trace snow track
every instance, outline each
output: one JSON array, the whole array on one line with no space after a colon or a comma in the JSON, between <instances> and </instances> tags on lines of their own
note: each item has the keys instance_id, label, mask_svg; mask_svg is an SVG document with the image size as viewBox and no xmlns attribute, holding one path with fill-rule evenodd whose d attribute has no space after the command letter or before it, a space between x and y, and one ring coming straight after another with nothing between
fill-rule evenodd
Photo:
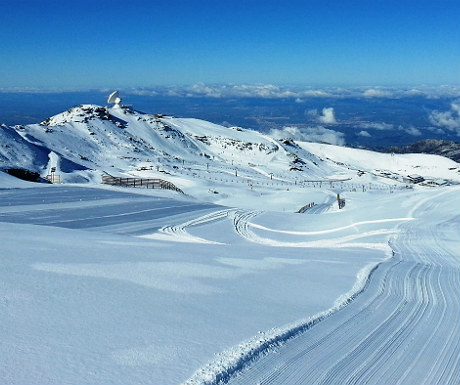
<instances>
[{"instance_id":1,"label":"snow track","mask_svg":"<svg viewBox=\"0 0 460 385\"><path fill-rule=\"evenodd\" d=\"M233 221L236 232L242 237L255 242L259 241L259 237L256 236L249 228L249 220L257 216L261 212L257 211L237 210L234 212ZM264 243L262 240L260 243Z\"/></svg>"},{"instance_id":2,"label":"snow track","mask_svg":"<svg viewBox=\"0 0 460 385\"><path fill-rule=\"evenodd\" d=\"M237 233L242 237L252 242L267 246L278 247L315 248L325 248L362 247L372 249L378 249L384 251L388 251L388 247L383 239L389 234L395 233L394 229L386 229L382 228L375 230L362 231L357 233L348 234L341 236L332 235L327 238L323 238L318 240L309 239L304 236L332 233L342 230L356 227L363 224L387 223L412 220L411 217L358 222L347 226L339 227L321 231L307 232L278 230L251 223L250 220L261 213L257 211L235 210L233 214L234 218L234 226ZM295 236L289 241L277 238L276 234L285 234ZM250 229L251 227L265 231L265 237L260 236ZM374 237L374 242L362 242L370 237ZM376 241L376 235L381 241Z\"/></svg>"},{"instance_id":3,"label":"snow track","mask_svg":"<svg viewBox=\"0 0 460 385\"><path fill-rule=\"evenodd\" d=\"M226 209L215 211L210 213L188 221L184 223L177 225L172 225L163 227L159 230L160 234L157 234L145 236L146 238L163 239L165 235L167 240L171 238L171 237L177 241L182 242L203 243L216 244L220 244L222 243L209 240L189 234L186 229L189 227L195 226L227 218L234 209Z\"/></svg>"},{"instance_id":4,"label":"snow track","mask_svg":"<svg viewBox=\"0 0 460 385\"><path fill-rule=\"evenodd\" d=\"M267 348L240 360L239 369L226 371L220 368L220 374L227 372L227 376L216 376L213 381L209 375L200 383L212 384L222 383L237 384L438 384L446 385L460 383L460 326L458 321L460 305L460 277L458 243L454 234L458 235L460 223L458 214L444 208L445 216L442 221L427 227L423 218L428 218L431 212L443 204L438 198L418 204L414 211L420 219L400 224L398 236L391 242L396 255L379 266L372 275L365 290L347 306L327 317L320 317L319 321L288 338L282 338ZM247 220L257 213L253 212L240 213L235 214L235 227L244 237L248 231ZM440 244L438 240L447 238L454 240Z\"/></svg>"}]
</instances>

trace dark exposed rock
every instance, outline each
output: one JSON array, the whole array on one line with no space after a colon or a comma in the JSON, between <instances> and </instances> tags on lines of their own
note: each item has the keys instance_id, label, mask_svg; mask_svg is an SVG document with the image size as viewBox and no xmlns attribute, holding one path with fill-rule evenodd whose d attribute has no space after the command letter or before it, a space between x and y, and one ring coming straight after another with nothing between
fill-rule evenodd
<instances>
[{"instance_id":1,"label":"dark exposed rock","mask_svg":"<svg viewBox=\"0 0 460 385\"><path fill-rule=\"evenodd\" d=\"M10 175L16 177L20 179L33 182L48 183L50 182L40 177L40 174L36 172L20 168L11 168L4 170Z\"/></svg>"}]
</instances>

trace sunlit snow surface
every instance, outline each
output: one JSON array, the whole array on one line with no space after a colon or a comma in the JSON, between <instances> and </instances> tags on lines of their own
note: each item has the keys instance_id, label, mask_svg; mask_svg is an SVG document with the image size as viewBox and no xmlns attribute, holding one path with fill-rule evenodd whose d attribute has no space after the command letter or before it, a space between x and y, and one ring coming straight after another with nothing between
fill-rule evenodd
<instances>
[{"instance_id":1,"label":"sunlit snow surface","mask_svg":"<svg viewBox=\"0 0 460 385\"><path fill-rule=\"evenodd\" d=\"M45 174L54 166L65 184L51 186L20 181L0 171L0 383L107 384L214 384L220 381L275 384L306 383L342 384L346 383L457 384L459 380L460 335L459 328L460 196L458 164L440 156L376 154L368 151L308 143L286 144L257 133L226 128L194 119L155 118L134 112L111 111L115 119L82 123L79 108L52 118L49 126L31 125L20 132L29 142L3 149L5 158L21 163L17 153L28 153L21 166L35 168ZM102 170L118 175L168 179L182 189L187 195L166 191L100 186ZM401 177L417 173L427 178L447 180L453 185L407 189ZM301 172L290 170L297 158L304 160ZM342 210L337 209L337 192L347 203ZM303 214L294 212L313 201L315 205ZM118 128L115 118L125 121Z\"/></svg>"},{"instance_id":2,"label":"sunlit snow surface","mask_svg":"<svg viewBox=\"0 0 460 385\"><path fill-rule=\"evenodd\" d=\"M276 212L257 212L191 201L169 193L158 196L134 193L125 189L103 189L74 186L55 186L33 187L5 189L0 191L1 271L0 298L2 335L0 376L4 383L149 383L176 384L185 381L201 366L209 376L234 360L235 351L245 353L247 346L237 346L245 339L252 349L258 342L253 336L264 330L263 338L268 338L312 319L319 313L340 305L342 294L351 295L363 285L366 277L361 275L362 282L356 282L358 272L388 259L391 255L388 239L398 239L402 224L418 229L448 219L451 226L458 227L458 188L444 188L445 193L431 199L432 192L412 192L365 194L350 198L347 211L313 215ZM450 231L441 234L429 244L441 256L430 255L430 263L440 266L448 279L458 282L458 235ZM430 208L440 201L445 203L432 214L427 208L420 219L414 207L423 199ZM458 350L458 343L447 357L435 361L444 365ZM446 332L450 340L458 340L458 329ZM231 348L233 353L219 355L213 365L214 355ZM11 184L11 179L4 175L2 182ZM453 291L441 293L446 297L454 295ZM458 299L448 304L458 307ZM342 354L349 350L349 346L343 346ZM438 342L433 348L434 355L439 347Z\"/></svg>"}]
</instances>

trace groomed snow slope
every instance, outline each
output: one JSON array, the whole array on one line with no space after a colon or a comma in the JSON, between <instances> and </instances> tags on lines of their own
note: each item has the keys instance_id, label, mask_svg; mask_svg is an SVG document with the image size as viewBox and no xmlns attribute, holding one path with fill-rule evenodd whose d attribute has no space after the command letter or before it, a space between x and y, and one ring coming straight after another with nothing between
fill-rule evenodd
<instances>
[{"instance_id":1,"label":"groomed snow slope","mask_svg":"<svg viewBox=\"0 0 460 385\"><path fill-rule=\"evenodd\" d=\"M300 335L294 341L317 339L324 328L332 345L335 355L321 364L333 366L346 360L353 343L346 339L347 316L357 323L361 322L359 312L374 313L380 322L372 322L364 317L362 326L352 327L354 342L372 333L379 335L378 325L385 326L380 336L371 346L377 351L393 341L393 335L402 335L403 347L423 354L425 371L394 371L375 355L354 363L355 372L367 370L369 376L391 374L390 378L409 384L425 375L431 379L446 379L446 383L455 383L452 367L457 367L458 345L452 345L458 335L455 317L458 312L458 240L456 236L458 217L458 187L445 187L438 196L431 191L369 192L351 195L345 210L312 215L252 211L200 203L173 193L142 190L86 188L62 185L0 190L1 274L0 298L2 334L0 379L7 383L216 383L216 379L229 379L268 348L279 352L268 356L283 359L303 347L289 348L292 336ZM423 245L417 247L410 237L436 228L437 222L446 224L446 232L428 237ZM252 380L237 377L245 384L263 375L263 370L244 371ZM401 316L385 325L386 312L401 308ZM422 345L411 337L416 331L427 337ZM417 364L412 355L403 355L406 367ZM421 246L436 251L425 257L419 255ZM298 373L298 366L289 364L283 373ZM398 254L392 258L388 239ZM334 320L336 327L326 327L328 320ZM421 289L411 289L412 278ZM368 284L367 275L378 265ZM436 306L430 307L430 298L435 298ZM342 309L351 297L355 301ZM330 370L330 376L343 372ZM400 357L399 350L390 350Z\"/></svg>"},{"instance_id":2,"label":"groomed snow slope","mask_svg":"<svg viewBox=\"0 0 460 385\"><path fill-rule=\"evenodd\" d=\"M227 383L234 384L445 384L455 384L460 382L460 333L458 305L460 298L459 240L460 220L459 190L448 190L416 201L410 213L416 220L401 224L389 243L395 251L394 257L378 266L372 275L365 290L349 305L305 332L287 341L282 347L275 346L253 363L247 363L246 367Z\"/></svg>"},{"instance_id":3,"label":"groomed snow slope","mask_svg":"<svg viewBox=\"0 0 460 385\"><path fill-rule=\"evenodd\" d=\"M325 248L306 254L303 248L284 248L280 250L251 242L236 231L234 220L240 213L234 210L191 201L128 193L123 191L65 186L47 186L41 188L2 190L0 211L1 251L1 295L2 355L5 359L0 372L2 380L9 383L144 383L176 384L183 381L215 354L257 333L321 311L333 305L334 300L353 286L357 272L365 265L378 262L386 256L382 251L364 248L360 254L345 249L331 255ZM323 280L324 269L335 284L329 288ZM155 239L160 234L168 235L169 239ZM184 233L189 235L185 244Z\"/></svg>"}]
</instances>

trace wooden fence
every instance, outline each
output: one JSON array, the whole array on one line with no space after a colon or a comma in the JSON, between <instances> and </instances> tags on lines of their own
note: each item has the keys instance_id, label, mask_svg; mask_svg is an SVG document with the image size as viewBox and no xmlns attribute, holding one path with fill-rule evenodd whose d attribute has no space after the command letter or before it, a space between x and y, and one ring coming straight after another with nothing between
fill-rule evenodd
<instances>
[{"instance_id":1,"label":"wooden fence","mask_svg":"<svg viewBox=\"0 0 460 385\"><path fill-rule=\"evenodd\" d=\"M172 183L161 179L137 178L133 178L117 177L102 175L102 184L112 185L116 186L133 187L159 189L164 189L176 191L180 193L184 194L184 192Z\"/></svg>"}]
</instances>

